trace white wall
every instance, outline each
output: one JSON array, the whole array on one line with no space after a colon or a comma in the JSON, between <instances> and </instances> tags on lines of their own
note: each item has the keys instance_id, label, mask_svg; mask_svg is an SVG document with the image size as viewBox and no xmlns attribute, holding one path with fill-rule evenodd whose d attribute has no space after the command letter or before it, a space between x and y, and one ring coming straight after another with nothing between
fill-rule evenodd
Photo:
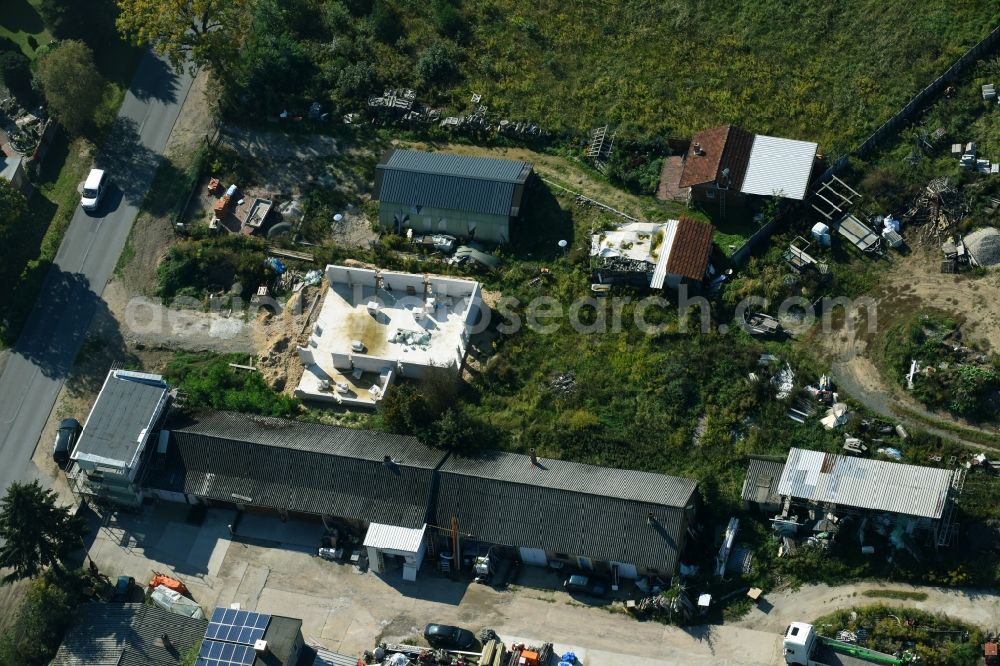
<instances>
[{"instance_id":1,"label":"white wall","mask_svg":"<svg viewBox=\"0 0 1000 666\"><path fill-rule=\"evenodd\" d=\"M376 271L368 269L343 267L343 266L328 265L326 268L326 276L329 284L344 284L352 286L359 285L375 288L376 284Z\"/></svg>"},{"instance_id":2,"label":"white wall","mask_svg":"<svg viewBox=\"0 0 1000 666\"><path fill-rule=\"evenodd\" d=\"M383 281L383 288L393 291L394 296L399 297L407 295L407 287L413 287L416 296L422 296L424 292L424 276L415 274L402 273L391 271L382 271L380 274Z\"/></svg>"},{"instance_id":3,"label":"white wall","mask_svg":"<svg viewBox=\"0 0 1000 666\"><path fill-rule=\"evenodd\" d=\"M302 347L297 347L297 349L300 359L304 365L308 365L315 364L313 353L311 349Z\"/></svg>"},{"instance_id":4,"label":"white wall","mask_svg":"<svg viewBox=\"0 0 1000 666\"><path fill-rule=\"evenodd\" d=\"M368 372L380 373L384 368L388 367L392 369L396 367L396 361L379 357L363 354L352 354L350 358L354 368L359 368L363 371Z\"/></svg>"},{"instance_id":5,"label":"white wall","mask_svg":"<svg viewBox=\"0 0 1000 666\"><path fill-rule=\"evenodd\" d=\"M333 367L339 370L348 370L352 369L351 358L351 354L347 353L343 353L331 352L331 355Z\"/></svg>"}]
</instances>

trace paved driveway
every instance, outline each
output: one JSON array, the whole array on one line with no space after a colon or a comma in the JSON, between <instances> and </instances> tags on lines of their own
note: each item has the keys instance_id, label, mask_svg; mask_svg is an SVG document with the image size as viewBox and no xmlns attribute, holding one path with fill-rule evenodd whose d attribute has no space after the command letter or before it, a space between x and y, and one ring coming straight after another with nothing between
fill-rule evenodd
<instances>
[{"instance_id":1,"label":"paved driveway","mask_svg":"<svg viewBox=\"0 0 1000 666\"><path fill-rule=\"evenodd\" d=\"M147 580L152 570L174 574L185 582L198 602L206 609L238 602L244 607L302 619L306 640L353 656L373 647L377 640L410 641L417 639L428 621L456 624L476 631L491 626L508 643L518 638L529 644L551 641L561 648L574 650L586 666L690 664L772 665L782 663L778 633L731 626L700 627L681 629L654 622L640 622L610 607L586 605L557 590L522 585L501 593L485 586L455 582L434 572L428 564L421 571L417 582L403 582L398 571L382 576L320 559L303 546L304 539L315 538L317 527L255 516L239 525L235 537L228 535L233 513L212 509L200 527L186 523L186 506L163 503L138 516L117 515L98 532L90 552L102 571L113 577L124 574ZM520 579L535 585L543 583L546 576L530 568ZM292 539L290 547L261 537Z\"/></svg>"}]
</instances>

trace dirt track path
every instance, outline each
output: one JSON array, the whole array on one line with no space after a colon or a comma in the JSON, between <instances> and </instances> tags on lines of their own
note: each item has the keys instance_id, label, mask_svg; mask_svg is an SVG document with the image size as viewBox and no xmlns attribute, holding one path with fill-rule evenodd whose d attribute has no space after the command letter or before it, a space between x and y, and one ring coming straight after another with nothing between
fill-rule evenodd
<instances>
[{"instance_id":1,"label":"dirt track path","mask_svg":"<svg viewBox=\"0 0 1000 666\"><path fill-rule=\"evenodd\" d=\"M887 585L875 582L862 582L854 584L834 587L823 585L805 586L797 590L785 590L767 595L766 601L773 607L766 613L759 609L753 609L747 616L733 624L744 628L781 633L791 621L811 621L821 616L838 610L877 603L943 613L952 618L970 623L987 630L995 631L1000 625L1000 595L994 591L973 589L950 589L899 584ZM927 600L895 599L862 596L868 590L888 590L914 592L927 594ZM768 604L762 604L761 608L768 609Z\"/></svg>"},{"instance_id":2,"label":"dirt track path","mask_svg":"<svg viewBox=\"0 0 1000 666\"><path fill-rule=\"evenodd\" d=\"M928 410L892 380L884 376L873 361L874 345L885 331L918 310L933 309L949 313L961 319L964 339L975 339L992 351L1000 350L1000 271L982 278L937 273L936 253L918 248L912 255L904 257L893 255L872 296L877 306L871 327L863 316L856 316L857 325L853 330L839 329L827 334L817 333L808 341L826 351L831 363L831 373L839 388L872 410L889 418L905 418L916 413L922 422L919 427L935 435L977 446L984 446L966 440L946 427L934 427L931 423L953 426L997 436L1000 429L979 426L943 413ZM860 306L855 314L863 313Z\"/></svg>"}]
</instances>

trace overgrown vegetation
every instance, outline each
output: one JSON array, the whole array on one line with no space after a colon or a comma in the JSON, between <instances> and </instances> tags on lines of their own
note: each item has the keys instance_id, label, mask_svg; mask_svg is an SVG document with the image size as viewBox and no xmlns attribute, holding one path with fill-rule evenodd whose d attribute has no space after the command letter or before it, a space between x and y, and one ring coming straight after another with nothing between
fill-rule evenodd
<instances>
[{"instance_id":1,"label":"overgrown vegetation","mask_svg":"<svg viewBox=\"0 0 1000 666\"><path fill-rule=\"evenodd\" d=\"M862 592L863 596L874 598L885 598L903 600L925 601L928 597L927 593L902 590L882 589L873 589Z\"/></svg>"},{"instance_id":2,"label":"overgrown vegetation","mask_svg":"<svg viewBox=\"0 0 1000 666\"><path fill-rule=\"evenodd\" d=\"M739 122L754 130L819 141L824 153L841 154L855 145L995 25L1000 12L972 5L959 7L937 0L912 13L907 7L861 0L835 4L811 2L796 7L796 21L788 21L785 3L737 1L720 8L687 1L618 3L526 4L500 0L476 3L442 0L413 6L396 0L291 0L259 2L251 13L243 3L209 18L224 25L223 34L249 34L237 56L210 31L202 30L202 14L192 7L192 32L169 31L159 13L139 11L145 3L127 0L120 27L167 50L195 47L218 70L232 70L232 101L244 90L263 103L248 110L272 116L289 107L303 113L313 100L341 111L355 111L370 94L392 86L416 87L425 101L465 109L471 90L481 93L493 112L576 133L604 122L620 126L620 136L647 140L670 135L681 136L713 124ZM269 25L267 32L246 29L246 20Z\"/></svg>"},{"instance_id":3,"label":"overgrown vegetation","mask_svg":"<svg viewBox=\"0 0 1000 666\"><path fill-rule=\"evenodd\" d=\"M33 580L12 624L0 638L0 664L7 666L41 666L49 663L56 652L65 633L75 620L77 605L84 599L84 589L88 582L82 572L64 576L45 575Z\"/></svg>"},{"instance_id":4,"label":"overgrown vegetation","mask_svg":"<svg viewBox=\"0 0 1000 666\"><path fill-rule=\"evenodd\" d=\"M234 411L272 416L292 416L300 410L298 398L274 392L259 372L231 367L230 363L246 365L246 357L237 355L199 354L179 353L168 363L164 373L167 380L184 394L184 406L194 409L202 408Z\"/></svg>"},{"instance_id":5,"label":"overgrown vegetation","mask_svg":"<svg viewBox=\"0 0 1000 666\"><path fill-rule=\"evenodd\" d=\"M159 295L168 301L180 296L201 300L209 293L230 292L245 298L260 284L274 276L273 269L266 264L265 240L234 234L178 241L171 246L169 252L158 268L160 279Z\"/></svg>"},{"instance_id":6,"label":"overgrown vegetation","mask_svg":"<svg viewBox=\"0 0 1000 666\"><path fill-rule=\"evenodd\" d=\"M906 385L912 361L916 360L922 369L913 377L913 395L928 407L947 410L960 416L976 419L995 419L1000 408L1000 357L968 346L963 342L958 322L942 314L918 313L886 332L882 345L882 357L887 368L897 380Z\"/></svg>"},{"instance_id":7,"label":"overgrown vegetation","mask_svg":"<svg viewBox=\"0 0 1000 666\"><path fill-rule=\"evenodd\" d=\"M862 641L859 636L858 642L861 646L888 654L897 654L908 651L922 663L940 666L965 666L978 662L982 636L979 628L950 618L943 614L883 605L873 605L858 608L841 610L816 619L813 624L825 636L835 639L839 631L848 631L857 634L860 629L867 637Z\"/></svg>"}]
</instances>

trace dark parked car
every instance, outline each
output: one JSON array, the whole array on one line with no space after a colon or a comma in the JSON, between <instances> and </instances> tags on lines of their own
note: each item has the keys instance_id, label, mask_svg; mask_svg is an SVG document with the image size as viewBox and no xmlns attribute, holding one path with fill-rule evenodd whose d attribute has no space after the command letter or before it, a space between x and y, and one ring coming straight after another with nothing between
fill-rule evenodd
<instances>
[{"instance_id":1,"label":"dark parked car","mask_svg":"<svg viewBox=\"0 0 1000 666\"><path fill-rule=\"evenodd\" d=\"M606 588L604 582L600 580L586 575L579 574L575 574L564 580L564 588L569 592L575 592L600 597L605 596Z\"/></svg>"},{"instance_id":2,"label":"dark parked car","mask_svg":"<svg viewBox=\"0 0 1000 666\"><path fill-rule=\"evenodd\" d=\"M53 452L53 460L63 469L69 461L70 455L82 429L80 424L76 419L71 418L61 421L55 441Z\"/></svg>"},{"instance_id":3,"label":"dark parked car","mask_svg":"<svg viewBox=\"0 0 1000 666\"><path fill-rule=\"evenodd\" d=\"M428 624L424 631L424 638L431 647L467 651L475 651L478 647L478 641L472 632L455 626L436 624Z\"/></svg>"}]
</instances>

